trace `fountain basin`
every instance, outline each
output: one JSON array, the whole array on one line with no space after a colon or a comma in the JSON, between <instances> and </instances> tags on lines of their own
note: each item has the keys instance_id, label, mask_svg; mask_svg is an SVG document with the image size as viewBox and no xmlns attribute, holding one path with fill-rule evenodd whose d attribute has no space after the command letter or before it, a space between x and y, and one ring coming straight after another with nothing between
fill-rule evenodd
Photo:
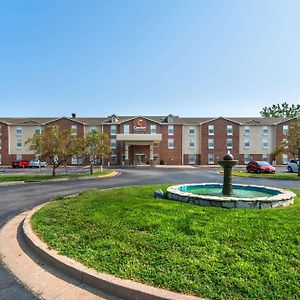
<instances>
[{"instance_id":1,"label":"fountain basin","mask_svg":"<svg viewBox=\"0 0 300 300\"><path fill-rule=\"evenodd\" d=\"M168 199L189 203L196 205L229 208L252 208L254 209L271 208L287 206L294 203L294 198L296 195L290 191L271 187L252 185L241 185L243 184L233 185L233 194L229 196L224 196L222 193L223 185L216 183L205 183L199 184L186 184L171 186L167 189L168 195Z\"/></svg>"}]
</instances>

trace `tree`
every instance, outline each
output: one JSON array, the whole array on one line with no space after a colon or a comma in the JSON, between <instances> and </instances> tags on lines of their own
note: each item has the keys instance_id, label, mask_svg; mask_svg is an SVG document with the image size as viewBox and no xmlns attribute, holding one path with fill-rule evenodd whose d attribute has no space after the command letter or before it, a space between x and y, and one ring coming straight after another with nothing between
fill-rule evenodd
<instances>
[{"instance_id":1,"label":"tree","mask_svg":"<svg viewBox=\"0 0 300 300\"><path fill-rule=\"evenodd\" d=\"M110 142L108 137L107 134L105 134L101 133L97 131L95 132L90 132L86 137L79 139L78 144L79 142L78 151L78 155L82 156L86 162L88 162L90 166L90 173L92 176L93 172L93 166L97 161L101 160L102 163L103 159L104 158L105 158L111 153Z\"/></svg>"},{"instance_id":2,"label":"tree","mask_svg":"<svg viewBox=\"0 0 300 300\"><path fill-rule=\"evenodd\" d=\"M71 129L60 131L57 126L47 126L41 133L37 133L31 138L25 142L29 145L29 149L33 151L44 159L48 159L53 168L52 173L53 177L56 173L56 170L61 164L66 163L67 159L71 158L72 156L77 154L77 142L76 144L77 137L73 135Z\"/></svg>"},{"instance_id":3,"label":"tree","mask_svg":"<svg viewBox=\"0 0 300 300\"><path fill-rule=\"evenodd\" d=\"M263 107L262 111L260 111L261 116L266 117L274 117L272 118L279 117L285 117L287 118L300 117L300 106L299 104L295 105L293 104L290 106L287 102L283 102L285 103L273 105L270 107Z\"/></svg>"},{"instance_id":4,"label":"tree","mask_svg":"<svg viewBox=\"0 0 300 300\"><path fill-rule=\"evenodd\" d=\"M294 155L294 157L298 158L299 163L300 161L300 118L297 119L297 120L293 122L289 129L288 133L285 135L285 139L283 143L283 151L290 154ZM300 165L298 165L298 176L300 176Z\"/></svg>"}]
</instances>

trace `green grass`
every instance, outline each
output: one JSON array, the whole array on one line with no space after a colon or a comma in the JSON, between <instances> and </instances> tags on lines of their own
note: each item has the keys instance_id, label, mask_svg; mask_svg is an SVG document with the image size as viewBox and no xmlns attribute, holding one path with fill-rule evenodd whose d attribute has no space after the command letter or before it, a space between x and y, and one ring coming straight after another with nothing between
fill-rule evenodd
<instances>
[{"instance_id":1,"label":"green grass","mask_svg":"<svg viewBox=\"0 0 300 300\"><path fill-rule=\"evenodd\" d=\"M57 175L53 176L49 174L36 174L34 175L30 174L26 174L6 175L0 175L0 182L8 182L23 181L25 182L40 181L52 179L58 179L62 178L67 179L73 179L80 178L88 176L91 176L87 173L83 174L67 174ZM100 172L95 172L92 176L103 176L107 175L112 172L110 171L106 171Z\"/></svg>"},{"instance_id":2,"label":"green grass","mask_svg":"<svg viewBox=\"0 0 300 300\"><path fill-rule=\"evenodd\" d=\"M284 208L259 210L241 209L225 209L209 207L202 207L163 199L159 200L153 199L153 191L158 188L166 189L166 185L159 186L145 186L86 192L76 197L54 200L33 215L31 222L33 228L46 243L63 255L69 256L98 271L112 274L121 278L129 279L178 292L216 299L298 299L300 292L300 190L295 191L297 195L294 205Z\"/></svg>"},{"instance_id":3,"label":"green grass","mask_svg":"<svg viewBox=\"0 0 300 300\"><path fill-rule=\"evenodd\" d=\"M300 180L300 175L299 177L297 173L289 173L279 174L281 173L275 174L262 174L252 173L248 173L245 171L234 171L231 173L235 176L242 177L249 177L270 178L294 180Z\"/></svg>"}]
</instances>

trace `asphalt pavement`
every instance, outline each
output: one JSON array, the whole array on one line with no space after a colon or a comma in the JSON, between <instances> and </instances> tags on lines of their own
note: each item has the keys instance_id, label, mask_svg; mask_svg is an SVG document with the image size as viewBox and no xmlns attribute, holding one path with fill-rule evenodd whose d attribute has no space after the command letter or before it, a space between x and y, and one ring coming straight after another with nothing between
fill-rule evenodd
<instances>
[{"instance_id":1,"label":"asphalt pavement","mask_svg":"<svg viewBox=\"0 0 300 300\"><path fill-rule=\"evenodd\" d=\"M119 176L99 179L95 178L87 180L79 179L61 182L48 182L32 183L10 186L0 186L0 228L13 217L24 211L29 210L38 205L48 201L58 196L66 196L90 189L97 189L148 184L175 183L195 183L222 182L222 175L217 173L220 168L171 168L156 168L142 167L140 168L127 168L121 169L121 173ZM36 299L22 284L15 279L13 275L0 263L0 300L31 299ZM233 177L234 183L263 185L286 188L296 188L300 189L300 181L260 178L247 178Z\"/></svg>"}]
</instances>

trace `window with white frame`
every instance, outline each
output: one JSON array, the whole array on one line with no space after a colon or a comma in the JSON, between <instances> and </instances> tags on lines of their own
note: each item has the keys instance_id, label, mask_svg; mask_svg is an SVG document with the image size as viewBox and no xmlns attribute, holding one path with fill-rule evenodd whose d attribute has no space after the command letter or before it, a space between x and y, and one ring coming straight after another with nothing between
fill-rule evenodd
<instances>
[{"instance_id":1,"label":"window with white frame","mask_svg":"<svg viewBox=\"0 0 300 300\"><path fill-rule=\"evenodd\" d=\"M157 133L157 129L155 124L151 124L150 127L151 134L156 134Z\"/></svg>"},{"instance_id":2,"label":"window with white frame","mask_svg":"<svg viewBox=\"0 0 300 300\"><path fill-rule=\"evenodd\" d=\"M117 147L116 143L116 139L111 139L111 144L110 142L111 146L111 149L116 149L116 145Z\"/></svg>"},{"instance_id":3,"label":"window with white frame","mask_svg":"<svg viewBox=\"0 0 300 300\"><path fill-rule=\"evenodd\" d=\"M267 126L263 126L262 131L262 135L264 136L268 136L269 134L269 127Z\"/></svg>"},{"instance_id":4,"label":"window with white frame","mask_svg":"<svg viewBox=\"0 0 300 300\"><path fill-rule=\"evenodd\" d=\"M244 149L249 149L250 147L250 140L248 139L244 139Z\"/></svg>"},{"instance_id":5,"label":"window with white frame","mask_svg":"<svg viewBox=\"0 0 300 300\"><path fill-rule=\"evenodd\" d=\"M208 139L208 149L214 149L214 139Z\"/></svg>"},{"instance_id":6,"label":"window with white frame","mask_svg":"<svg viewBox=\"0 0 300 300\"><path fill-rule=\"evenodd\" d=\"M17 139L16 146L16 148L20 149L21 147L22 149L22 140L21 139Z\"/></svg>"},{"instance_id":7,"label":"window with white frame","mask_svg":"<svg viewBox=\"0 0 300 300\"><path fill-rule=\"evenodd\" d=\"M210 153L208 155L208 164L214 164L214 154Z\"/></svg>"},{"instance_id":8,"label":"window with white frame","mask_svg":"<svg viewBox=\"0 0 300 300\"><path fill-rule=\"evenodd\" d=\"M233 125L227 125L227 135L233 135Z\"/></svg>"},{"instance_id":9,"label":"window with white frame","mask_svg":"<svg viewBox=\"0 0 300 300\"><path fill-rule=\"evenodd\" d=\"M78 164L78 160L77 156L72 156L71 163L73 165L77 165Z\"/></svg>"},{"instance_id":10,"label":"window with white frame","mask_svg":"<svg viewBox=\"0 0 300 300\"><path fill-rule=\"evenodd\" d=\"M0 164L2 164L2 154L0 152Z\"/></svg>"},{"instance_id":11,"label":"window with white frame","mask_svg":"<svg viewBox=\"0 0 300 300\"><path fill-rule=\"evenodd\" d=\"M173 135L174 133L174 126L172 125L168 125L168 135Z\"/></svg>"},{"instance_id":12,"label":"window with white frame","mask_svg":"<svg viewBox=\"0 0 300 300\"><path fill-rule=\"evenodd\" d=\"M90 132L96 133L95 132L97 131L97 127L95 126L91 126L90 128Z\"/></svg>"},{"instance_id":13,"label":"window with white frame","mask_svg":"<svg viewBox=\"0 0 300 300\"><path fill-rule=\"evenodd\" d=\"M116 135L117 131L117 129L116 125L111 125L110 130L111 135Z\"/></svg>"},{"instance_id":14,"label":"window with white frame","mask_svg":"<svg viewBox=\"0 0 300 300\"><path fill-rule=\"evenodd\" d=\"M286 135L288 133L289 129L289 125L283 125L283 134Z\"/></svg>"},{"instance_id":15,"label":"window with white frame","mask_svg":"<svg viewBox=\"0 0 300 300\"><path fill-rule=\"evenodd\" d=\"M195 135L195 126L189 126L189 135Z\"/></svg>"},{"instance_id":16,"label":"window with white frame","mask_svg":"<svg viewBox=\"0 0 300 300\"><path fill-rule=\"evenodd\" d=\"M268 154L263 154L262 156L262 160L268 162Z\"/></svg>"},{"instance_id":17,"label":"window with white frame","mask_svg":"<svg viewBox=\"0 0 300 300\"><path fill-rule=\"evenodd\" d=\"M282 160L283 164L287 164L288 162L288 155L287 154L283 154L282 156Z\"/></svg>"},{"instance_id":18,"label":"window with white frame","mask_svg":"<svg viewBox=\"0 0 300 300\"><path fill-rule=\"evenodd\" d=\"M168 139L168 149L174 149L174 139Z\"/></svg>"},{"instance_id":19,"label":"window with white frame","mask_svg":"<svg viewBox=\"0 0 300 300\"><path fill-rule=\"evenodd\" d=\"M111 155L110 159L111 163L117 163L117 155L115 154L111 154Z\"/></svg>"},{"instance_id":20,"label":"window with white frame","mask_svg":"<svg viewBox=\"0 0 300 300\"><path fill-rule=\"evenodd\" d=\"M268 149L269 147L269 140L267 139L263 139L262 146L263 149Z\"/></svg>"},{"instance_id":21,"label":"window with white frame","mask_svg":"<svg viewBox=\"0 0 300 300\"><path fill-rule=\"evenodd\" d=\"M77 135L77 125L71 125L71 134L75 136Z\"/></svg>"},{"instance_id":22,"label":"window with white frame","mask_svg":"<svg viewBox=\"0 0 300 300\"><path fill-rule=\"evenodd\" d=\"M227 149L233 149L233 139L229 138L228 140L227 138L226 146L227 144Z\"/></svg>"},{"instance_id":23,"label":"window with white frame","mask_svg":"<svg viewBox=\"0 0 300 300\"><path fill-rule=\"evenodd\" d=\"M195 147L195 142L194 138L190 138L189 141L189 149L194 149Z\"/></svg>"},{"instance_id":24,"label":"window with white frame","mask_svg":"<svg viewBox=\"0 0 300 300\"><path fill-rule=\"evenodd\" d=\"M17 127L16 130L16 135L22 135L22 128L21 127Z\"/></svg>"},{"instance_id":25,"label":"window with white frame","mask_svg":"<svg viewBox=\"0 0 300 300\"><path fill-rule=\"evenodd\" d=\"M244 129L244 136L249 136L250 134L250 126L245 126Z\"/></svg>"},{"instance_id":26,"label":"window with white frame","mask_svg":"<svg viewBox=\"0 0 300 300\"><path fill-rule=\"evenodd\" d=\"M214 135L214 125L208 125L208 135Z\"/></svg>"},{"instance_id":27,"label":"window with white frame","mask_svg":"<svg viewBox=\"0 0 300 300\"><path fill-rule=\"evenodd\" d=\"M0 137L0 149L2 149L2 139Z\"/></svg>"},{"instance_id":28,"label":"window with white frame","mask_svg":"<svg viewBox=\"0 0 300 300\"><path fill-rule=\"evenodd\" d=\"M288 140L284 138L283 139L282 144L284 148L284 149L288 149Z\"/></svg>"},{"instance_id":29,"label":"window with white frame","mask_svg":"<svg viewBox=\"0 0 300 300\"><path fill-rule=\"evenodd\" d=\"M128 125L124 125L123 128L124 134L129 134L130 132L130 125L126 124Z\"/></svg>"},{"instance_id":30,"label":"window with white frame","mask_svg":"<svg viewBox=\"0 0 300 300\"><path fill-rule=\"evenodd\" d=\"M249 163L251 158L250 155L251 154L244 154L244 164L248 164Z\"/></svg>"},{"instance_id":31,"label":"window with white frame","mask_svg":"<svg viewBox=\"0 0 300 300\"><path fill-rule=\"evenodd\" d=\"M189 157L189 164L192 165L196 164L196 155L194 154L190 154Z\"/></svg>"},{"instance_id":32,"label":"window with white frame","mask_svg":"<svg viewBox=\"0 0 300 300\"><path fill-rule=\"evenodd\" d=\"M173 117L172 116L168 116L167 121L169 123L173 123Z\"/></svg>"},{"instance_id":33,"label":"window with white frame","mask_svg":"<svg viewBox=\"0 0 300 300\"><path fill-rule=\"evenodd\" d=\"M16 160L22 160L22 154L17 154L16 156Z\"/></svg>"}]
</instances>

